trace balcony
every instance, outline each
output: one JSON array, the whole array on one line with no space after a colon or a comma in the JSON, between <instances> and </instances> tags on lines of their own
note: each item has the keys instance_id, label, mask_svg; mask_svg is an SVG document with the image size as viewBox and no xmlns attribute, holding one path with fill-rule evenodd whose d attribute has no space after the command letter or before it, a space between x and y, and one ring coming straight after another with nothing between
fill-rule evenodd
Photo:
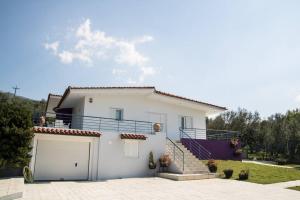
<instances>
[{"instance_id":1,"label":"balcony","mask_svg":"<svg viewBox=\"0 0 300 200\"><path fill-rule=\"evenodd\" d=\"M52 127L56 128L73 129L85 130L104 131L121 132L138 133L153 134L154 132L153 126L155 122L142 121L134 120L119 120L111 118L88 116L60 113L50 113L46 112L48 113L43 113L33 119L33 124L36 126ZM44 123L41 123L41 116L45 117ZM163 131L163 124L160 123L161 131Z\"/></svg>"},{"instance_id":2,"label":"balcony","mask_svg":"<svg viewBox=\"0 0 300 200\"><path fill-rule=\"evenodd\" d=\"M204 129L196 128L185 128L181 130L186 134L184 134L185 136L190 138L191 139L197 139L216 140L229 140L233 138L237 138L240 136L240 132L236 131L222 130Z\"/></svg>"}]
</instances>

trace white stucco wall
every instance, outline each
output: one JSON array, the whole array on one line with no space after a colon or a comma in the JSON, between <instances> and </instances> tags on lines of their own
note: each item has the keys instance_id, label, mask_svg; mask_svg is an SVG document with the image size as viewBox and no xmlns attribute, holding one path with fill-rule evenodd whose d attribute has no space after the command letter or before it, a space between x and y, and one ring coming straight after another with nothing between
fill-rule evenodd
<instances>
[{"instance_id":1,"label":"white stucco wall","mask_svg":"<svg viewBox=\"0 0 300 200\"><path fill-rule=\"evenodd\" d=\"M82 120L83 122L82 117L84 114L85 99L83 98L81 98L73 108L72 113L73 114L72 117L72 128L75 129L82 129L83 127Z\"/></svg>"},{"instance_id":2,"label":"white stucco wall","mask_svg":"<svg viewBox=\"0 0 300 200\"><path fill-rule=\"evenodd\" d=\"M86 96L84 102L84 115L88 116L109 117L113 117L111 108L120 108L124 109L124 119L135 120L150 121L150 113L160 113L167 117L166 118L167 127L163 130L167 132L167 136L173 139L179 139L179 116L191 116L193 119L193 127L205 129L206 128L205 117L205 113L197 110L178 105L171 104L162 102L154 99L150 99L145 96L123 95L106 95L104 96ZM93 97L93 103L88 102L89 97Z\"/></svg>"},{"instance_id":3,"label":"white stucco wall","mask_svg":"<svg viewBox=\"0 0 300 200\"><path fill-rule=\"evenodd\" d=\"M127 178L125 177L142 177L151 175L151 172L148 167L149 155L150 151L152 151L154 155L154 159L158 160L161 155L165 153L166 137L165 133L157 133L154 135L147 134L147 140L139 140L139 154L138 158L126 157L124 153L124 139L122 140L119 133L113 132L106 132L101 136L100 143L100 151L98 177L98 179Z\"/></svg>"},{"instance_id":4,"label":"white stucco wall","mask_svg":"<svg viewBox=\"0 0 300 200\"><path fill-rule=\"evenodd\" d=\"M73 146L75 142L90 143L90 154L88 178L90 180L97 180L133 177L143 177L152 175L153 171L149 170L148 165L150 151L153 152L155 160L158 160L161 155L165 153L166 138L166 134L162 132L154 134L145 134L147 138L146 140L139 140L139 154L138 158L126 157L124 153L124 139L120 139L120 133L114 132L102 132L101 137L68 136L62 135L40 134L36 133L33 141L32 160L31 158L30 168L34 174L36 160L35 162L38 147L38 141L51 141L54 149L64 140L68 146L68 141L73 143L69 145ZM54 162L63 162L64 152L61 152L61 154L56 156ZM38 162L46 162L48 158L43 158L39 157L39 159L45 159ZM43 166L43 171L52 170L54 169L47 169L47 166ZM75 177L67 177L76 180L76 174ZM58 169L57 170L64 171L67 169ZM65 164L60 166L66 166ZM57 146L55 143L57 141Z\"/></svg>"}]
</instances>

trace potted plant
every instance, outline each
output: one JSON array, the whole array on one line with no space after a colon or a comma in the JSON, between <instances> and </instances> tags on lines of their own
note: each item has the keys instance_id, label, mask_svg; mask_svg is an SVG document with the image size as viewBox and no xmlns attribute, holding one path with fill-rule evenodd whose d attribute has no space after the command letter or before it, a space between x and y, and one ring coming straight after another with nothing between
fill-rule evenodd
<instances>
[{"instance_id":1,"label":"potted plant","mask_svg":"<svg viewBox=\"0 0 300 200\"><path fill-rule=\"evenodd\" d=\"M159 123L154 123L153 128L155 132L160 132L161 128Z\"/></svg>"},{"instance_id":2,"label":"potted plant","mask_svg":"<svg viewBox=\"0 0 300 200\"><path fill-rule=\"evenodd\" d=\"M231 178L233 174L233 170L231 169L227 169L223 170L223 172L225 176L226 180L227 179Z\"/></svg>"},{"instance_id":3,"label":"potted plant","mask_svg":"<svg viewBox=\"0 0 300 200\"><path fill-rule=\"evenodd\" d=\"M232 138L230 141L230 145L232 148L236 148L238 146L239 142L238 138Z\"/></svg>"},{"instance_id":4,"label":"potted plant","mask_svg":"<svg viewBox=\"0 0 300 200\"><path fill-rule=\"evenodd\" d=\"M170 155L165 154L163 155L159 158L160 167L164 167L163 168L167 167L171 164L171 160L169 156Z\"/></svg>"},{"instance_id":5,"label":"potted plant","mask_svg":"<svg viewBox=\"0 0 300 200\"><path fill-rule=\"evenodd\" d=\"M216 160L210 159L207 164L208 167L210 172L212 173L216 173L217 171L217 163L214 161Z\"/></svg>"},{"instance_id":6,"label":"potted plant","mask_svg":"<svg viewBox=\"0 0 300 200\"><path fill-rule=\"evenodd\" d=\"M242 154L242 149L237 149L234 151L234 155L237 156L238 156Z\"/></svg>"},{"instance_id":7,"label":"potted plant","mask_svg":"<svg viewBox=\"0 0 300 200\"><path fill-rule=\"evenodd\" d=\"M241 170L241 172L239 174L239 180L247 180L249 177L249 169L245 170Z\"/></svg>"},{"instance_id":8,"label":"potted plant","mask_svg":"<svg viewBox=\"0 0 300 200\"><path fill-rule=\"evenodd\" d=\"M156 161L155 163L153 153L154 152L150 151L149 156L149 161L148 166L150 170L155 170L156 168Z\"/></svg>"}]
</instances>

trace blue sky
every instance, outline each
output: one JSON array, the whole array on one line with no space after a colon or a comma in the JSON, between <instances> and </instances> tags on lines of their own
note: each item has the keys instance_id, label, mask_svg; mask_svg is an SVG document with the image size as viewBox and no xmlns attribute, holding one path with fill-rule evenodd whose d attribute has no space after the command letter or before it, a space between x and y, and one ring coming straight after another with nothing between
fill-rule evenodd
<instances>
[{"instance_id":1,"label":"blue sky","mask_svg":"<svg viewBox=\"0 0 300 200\"><path fill-rule=\"evenodd\" d=\"M81 86L96 86L153 85L160 90L212 103L234 109L241 107L253 111L257 110L264 116L300 107L300 1L220 1L111 1L42 1L0 1L0 91L12 91L12 86L17 85L21 88L17 93L24 96L36 99L46 98L48 93L62 93L68 85Z\"/></svg>"}]
</instances>

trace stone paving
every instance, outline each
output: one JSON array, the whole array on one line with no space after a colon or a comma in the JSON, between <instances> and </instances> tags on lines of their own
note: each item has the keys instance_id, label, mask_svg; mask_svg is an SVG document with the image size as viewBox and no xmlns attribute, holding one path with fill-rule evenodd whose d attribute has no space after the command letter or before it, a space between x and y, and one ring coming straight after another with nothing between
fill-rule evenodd
<instances>
[{"instance_id":1,"label":"stone paving","mask_svg":"<svg viewBox=\"0 0 300 200\"><path fill-rule=\"evenodd\" d=\"M131 178L127 179L121 179L93 182L49 182L30 184L25 184L25 191L23 196L23 200L80 200L127 199L145 200L150 199L163 199L182 200L187 199L191 200L195 199L212 200L261 200L259 199L268 200L290 200L300 199L300 192L281 188L277 186L257 184L233 180L217 179L210 179L190 181L175 181L159 178Z\"/></svg>"},{"instance_id":2,"label":"stone paving","mask_svg":"<svg viewBox=\"0 0 300 200\"><path fill-rule=\"evenodd\" d=\"M22 197L24 189L24 179L22 178L1 178L0 181L0 200L5 200L14 199Z\"/></svg>"}]
</instances>

